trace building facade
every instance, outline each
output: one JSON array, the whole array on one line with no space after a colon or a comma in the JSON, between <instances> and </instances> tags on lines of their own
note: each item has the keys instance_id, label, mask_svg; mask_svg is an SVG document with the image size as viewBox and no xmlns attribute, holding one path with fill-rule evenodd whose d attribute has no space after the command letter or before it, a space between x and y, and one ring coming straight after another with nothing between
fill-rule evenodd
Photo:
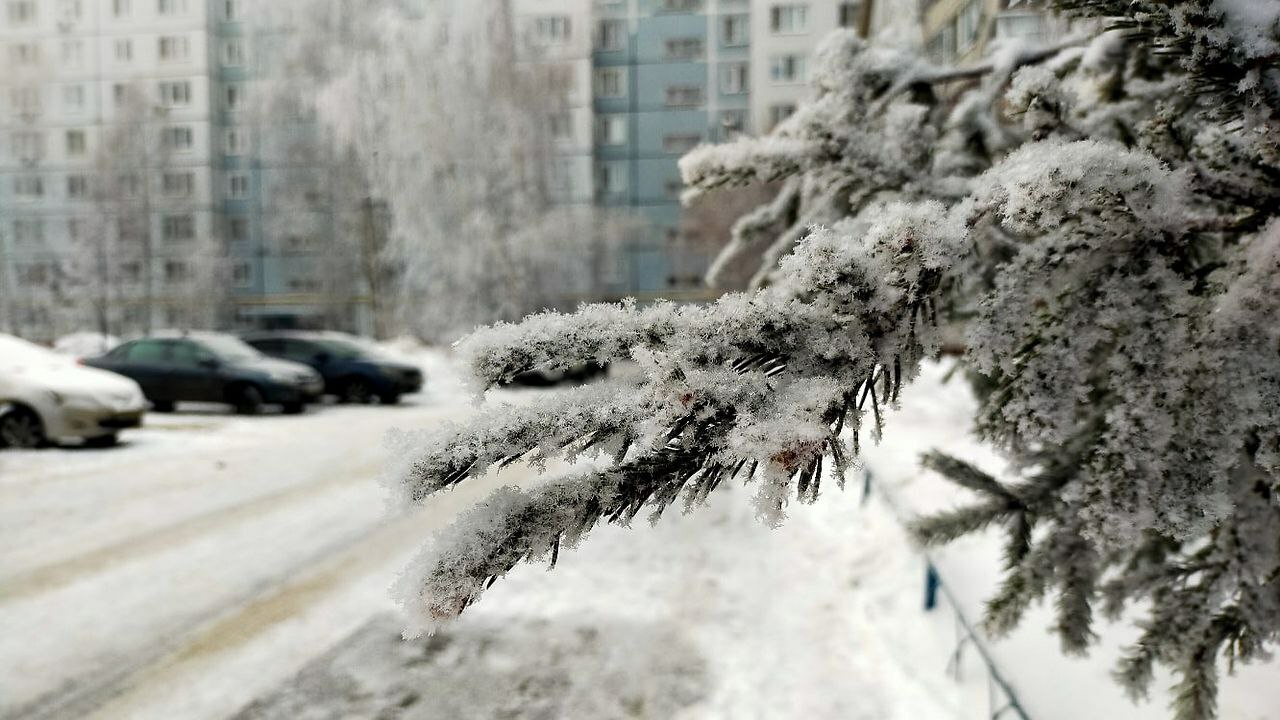
<instances>
[{"instance_id":1,"label":"building facade","mask_svg":"<svg viewBox=\"0 0 1280 720\"><path fill-rule=\"evenodd\" d=\"M249 96L267 55L255 51L270 46L279 30L249 24L244 0L4 0L0 9L0 195L0 328L42 340L85 328L86 316L104 333L127 334L174 326L249 326L308 323L364 329L358 287L337 292L326 282L321 234L334 231L326 216L323 186L298 192L297 143L319 137L295 121L268 120L249 111ZM273 223L287 201L289 223ZM298 195L311 199L298 208Z\"/></svg>"},{"instance_id":2,"label":"building facade","mask_svg":"<svg viewBox=\"0 0 1280 720\"><path fill-rule=\"evenodd\" d=\"M1068 21L1045 12L1044 3L1036 0L925 0L922 4L922 29L926 53L933 62L942 65L963 65L975 62L986 55L993 43L1003 40L1020 40L1034 42L1045 42L1063 36L1068 28Z\"/></svg>"}]
</instances>

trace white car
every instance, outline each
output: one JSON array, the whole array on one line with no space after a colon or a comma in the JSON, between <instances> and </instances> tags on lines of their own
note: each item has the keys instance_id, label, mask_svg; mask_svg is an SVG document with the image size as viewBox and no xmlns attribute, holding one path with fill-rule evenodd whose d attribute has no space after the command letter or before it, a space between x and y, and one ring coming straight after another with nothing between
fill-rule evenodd
<instances>
[{"instance_id":1,"label":"white car","mask_svg":"<svg viewBox=\"0 0 1280 720\"><path fill-rule=\"evenodd\" d=\"M120 430L140 425L147 403L140 388L134 381L106 371L80 366L72 359L14 337L0 333L0 447L34 447L50 442L79 439L90 445L106 446L114 443Z\"/></svg>"}]
</instances>

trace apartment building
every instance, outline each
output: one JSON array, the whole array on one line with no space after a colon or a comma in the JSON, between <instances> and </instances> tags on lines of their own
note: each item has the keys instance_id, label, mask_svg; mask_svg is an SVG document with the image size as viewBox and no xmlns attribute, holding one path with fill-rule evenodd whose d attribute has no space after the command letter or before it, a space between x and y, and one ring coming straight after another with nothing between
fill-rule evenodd
<instances>
[{"instance_id":1,"label":"apartment building","mask_svg":"<svg viewBox=\"0 0 1280 720\"><path fill-rule=\"evenodd\" d=\"M297 167L318 157L299 148L320 136L304 117L266 117L249 111L250 94L286 28L260 27L248 21L246 0L0 0L0 193L0 320L9 330L42 340L83 328L90 314L98 328L122 335L165 326L249 326L321 323L364 330L368 312L348 269L325 266L323 235L334 232L322 174ZM335 292L334 276L346 280Z\"/></svg>"},{"instance_id":2,"label":"apartment building","mask_svg":"<svg viewBox=\"0 0 1280 720\"><path fill-rule=\"evenodd\" d=\"M141 327L183 320L197 306L189 301L217 221L212 192L217 181L210 141L214 131L211 33L206 3L193 0L5 0L0 12L0 64L7 70L0 74L0 282L4 287L0 308L16 330L37 336L61 330L59 308L72 302L89 303L115 324ZM100 285L104 267L110 270L110 287Z\"/></svg>"},{"instance_id":3,"label":"apartment building","mask_svg":"<svg viewBox=\"0 0 1280 720\"><path fill-rule=\"evenodd\" d=\"M749 8L746 0L594 0L595 37L593 91L596 200L602 207L636 213L649 229L625 249L625 288L633 294L669 294L674 289L693 287L704 268L704 259L683 257L678 248L681 183L677 163L680 156L702 142L720 140L746 129L748 87Z\"/></svg>"},{"instance_id":4,"label":"apartment building","mask_svg":"<svg viewBox=\"0 0 1280 720\"><path fill-rule=\"evenodd\" d=\"M994 42L1006 39L1034 41L1049 41L1064 35L1070 25L1065 19L1046 12L1044 2L1035 0L924 0L922 4L922 30L924 35L926 53L933 62L944 65L962 65L974 62L985 56Z\"/></svg>"},{"instance_id":5,"label":"apartment building","mask_svg":"<svg viewBox=\"0 0 1280 720\"><path fill-rule=\"evenodd\" d=\"M853 29L865 38L870 28L872 4L869 0L751 0L751 100L750 104L751 126L758 133L767 132L793 112L797 106L810 97L809 75L815 48L824 36L836 28Z\"/></svg>"}]
</instances>

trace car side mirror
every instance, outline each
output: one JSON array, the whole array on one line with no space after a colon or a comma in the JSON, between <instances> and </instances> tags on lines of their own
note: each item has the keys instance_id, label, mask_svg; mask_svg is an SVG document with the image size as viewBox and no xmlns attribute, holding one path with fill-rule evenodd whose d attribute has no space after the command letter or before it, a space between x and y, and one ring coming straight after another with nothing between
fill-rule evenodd
<instances>
[{"instance_id":1,"label":"car side mirror","mask_svg":"<svg viewBox=\"0 0 1280 720\"><path fill-rule=\"evenodd\" d=\"M212 370L218 369L221 365L220 361L214 358L204 358L199 361L199 365L204 368Z\"/></svg>"}]
</instances>

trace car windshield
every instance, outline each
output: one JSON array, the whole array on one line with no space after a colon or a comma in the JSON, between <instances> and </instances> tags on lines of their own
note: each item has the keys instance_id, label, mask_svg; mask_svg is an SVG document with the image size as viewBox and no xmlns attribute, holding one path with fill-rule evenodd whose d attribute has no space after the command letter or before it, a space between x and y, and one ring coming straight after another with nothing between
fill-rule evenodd
<instances>
[{"instance_id":1,"label":"car windshield","mask_svg":"<svg viewBox=\"0 0 1280 720\"><path fill-rule=\"evenodd\" d=\"M346 360L369 357L373 355L371 349L362 345L356 341L339 338L325 338L314 342L335 359Z\"/></svg>"},{"instance_id":2,"label":"car windshield","mask_svg":"<svg viewBox=\"0 0 1280 720\"><path fill-rule=\"evenodd\" d=\"M257 350L235 337L218 335L220 336L204 336L199 338L199 344L224 361L241 361L253 359L262 356Z\"/></svg>"}]
</instances>

